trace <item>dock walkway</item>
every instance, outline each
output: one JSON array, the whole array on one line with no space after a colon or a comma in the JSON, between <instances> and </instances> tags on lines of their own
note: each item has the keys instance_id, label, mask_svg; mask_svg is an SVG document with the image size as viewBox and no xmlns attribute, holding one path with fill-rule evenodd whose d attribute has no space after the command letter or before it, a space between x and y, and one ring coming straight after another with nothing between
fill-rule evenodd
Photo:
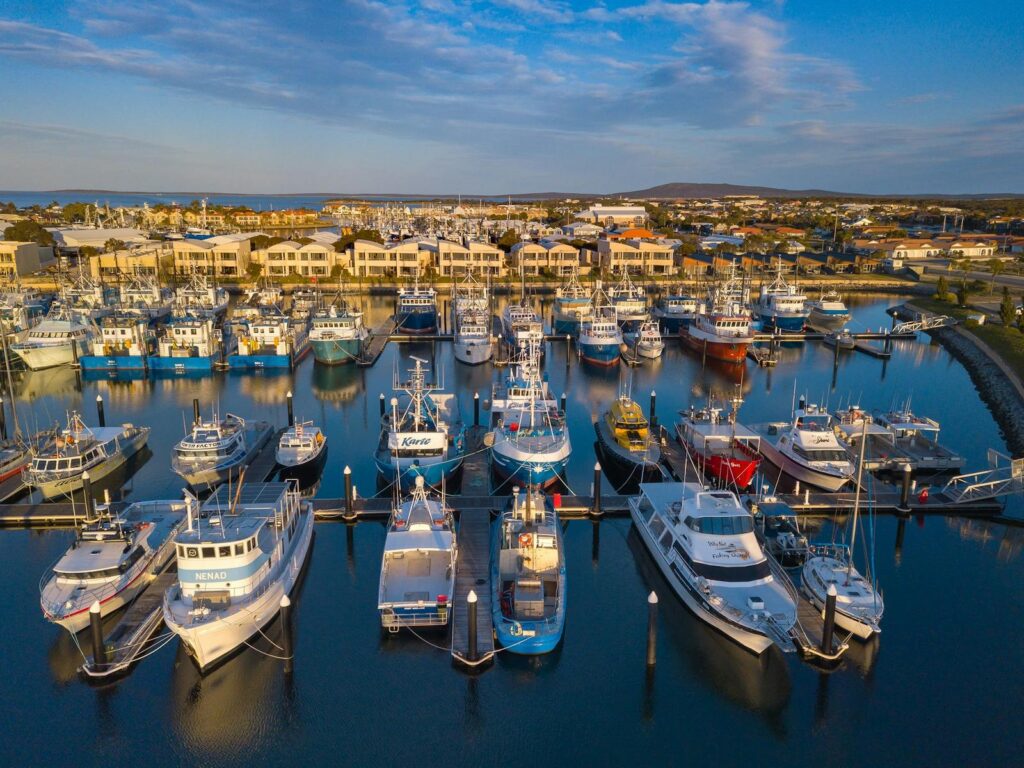
<instances>
[{"instance_id":1,"label":"dock walkway","mask_svg":"<svg viewBox=\"0 0 1024 768\"><path fill-rule=\"evenodd\" d=\"M396 328L396 323L393 317L390 317L371 330L363 346L362 352L356 363L358 367L371 367L376 363Z\"/></svg>"},{"instance_id":2,"label":"dock walkway","mask_svg":"<svg viewBox=\"0 0 1024 768\"><path fill-rule=\"evenodd\" d=\"M259 451L246 470L246 481L251 482L266 482L270 480L277 469L276 458L276 449L284 429L270 431Z\"/></svg>"},{"instance_id":3,"label":"dock walkway","mask_svg":"<svg viewBox=\"0 0 1024 768\"><path fill-rule=\"evenodd\" d=\"M458 543L459 549L456 571L451 653L454 659L473 668L491 660L494 655L494 636L491 606L490 571L490 508L475 507L462 510L459 517ZM477 598L476 633L477 643L477 658L469 659L469 612L467 600L470 591L475 591Z\"/></svg>"}]
</instances>

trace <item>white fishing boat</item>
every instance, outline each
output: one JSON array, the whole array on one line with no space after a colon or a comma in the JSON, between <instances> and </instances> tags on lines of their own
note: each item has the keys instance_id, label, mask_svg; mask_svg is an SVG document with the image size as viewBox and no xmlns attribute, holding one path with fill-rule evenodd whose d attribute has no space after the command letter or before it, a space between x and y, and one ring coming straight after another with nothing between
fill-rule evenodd
<instances>
[{"instance_id":1,"label":"white fishing boat","mask_svg":"<svg viewBox=\"0 0 1024 768\"><path fill-rule=\"evenodd\" d=\"M301 480L320 474L327 456L327 441L326 436L319 427L315 426L312 421L296 423L281 434L276 450L276 461L282 468L281 477L295 477Z\"/></svg>"},{"instance_id":2,"label":"white fishing boat","mask_svg":"<svg viewBox=\"0 0 1024 768\"><path fill-rule=\"evenodd\" d=\"M854 470L848 447L837 438L830 415L815 404L806 404L801 397L800 405L796 408L791 422L775 423L753 427L761 436L758 446L762 454L768 461L794 479L828 491L837 491L851 480Z\"/></svg>"},{"instance_id":3,"label":"white fishing boat","mask_svg":"<svg viewBox=\"0 0 1024 768\"><path fill-rule=\"evenodd\" d=\"M501 316L502 332L506 343L514 353L520 352L532 345L537 347L543 356L544 329L542 320L524 295L519 303L513 303L506 306Z\"/></svg>"},{"instance_id":4,"label":"white fishing boat","mask_svg":"<svg viewBox=\"0 0 1024 768\"><path fill-rule=\"evenodd\" d=\"M190 506L186 527L175 536L179 580L164 595L163 616L168 629L177 634L201 671L205 671L244 647L276 617L283 599L292 593L307 560L312 545L314 516L310 502L302 500L295 483L247 483L237 488L222 487L202 505L200 514L193 516Z\"/></svg>"},{"instance_id":5,"label":"white fishing boat","mask_svg":"<svg viewBox=\"0 0 1024 768\"><path fill-rule=\"evenodd\" d=\"M775 645L785 652L795 650L788 633L796 621L796 604L780 570L774 572L754 532L753 518L732 492L721 490L705 490L702 485L691 483L641 484L640 495L628 500L632 519L643 542L665 578L679 597L696 616L741 646L758 655Z\"/></svg>"},{"instance_id":6,"label":"white fishing boat","mask_svg":"<svg viewBox=\"0 0 1024 768\"><path fill-rule=\"evenodd\" d=\"M91 428L85 425L78 413L73 411L68 415L67 426L42 446L33 458L24 475L25 483L39 489L45 499L71 493L83 487L83 473L88 472L94 484L121 467L146 444L150 431L150 427L138 427L128 423L119 426Z\"/></svg>"},{"instance_id":7,"label":"white fishing boat","mask_svg":"<svg viewBox=\"0 0 1024 768\"><path fill-rule=\"evenodd\" d=\"M55 304L44 320L28 330L21 340L11 345L11 350L20 357L31 370L41 370L69 364L79 358L88 354L91 341L98 334L95 325L91 320L76 313L62 305Z\"/></svg>"},{"instance_id":8,"label":"white fishing boat","mask_svg":"<svg viewBox=\"0 0 1024 768\"><path fill-rule=\"evenodd\" d=\"M151 322L164 318L171 313L172 300L170 294L163 290L154 278L143 275L135 275L119 286L119 303L121 312L140 316Z\"/></svg>"},{"instance_id":9,"label":"white fishing boat","mask_svg":"<svg viewBox=\"0 0 1024 768\"><path fill-rule=\"evenodd\" d=\"M665 348L665 343L662 337L659 323L655 321L645 321L640 327L638 332L636 344L636 351L638 355L651 359L655 359L661 356Z\"/></svg>"},{"instance_id":10,"label":"white fishing boat","mask_svg":"<svg viewBox=\"0 0 1024 768\"><path fill-rule=\"evenodd\" d=\"M436 499L427 496L422 475L417 477L410 499L395 506L389 521L380 573L378 603L382 626L392 632L397 632L403 627L446 626L450 617L458 550L453 516L443 497Z\"/></svg>"},{"instance_id":11,"label":"white fishing boat","mask_svg":"<svg viewBox=\"0 0 1024 768\"><path fill-rule=\"evenodd\" d=\"M176 315L216 319L221 317L225 314L229 304L230 297L225 289L209 283L204 275L193 273L185 284L176 289L173 301L173 310Z\"/></svg>"},{"instance_id":12,"label":"white fishing boat","mask_svg":"<svg viewBox=\"0 0 1024 768\"><path fill-rule=\"evenodd\" d=\"M818 299L807 301L805 306L809 313L808 323L815 327L827 329L834 329L842 327L850 320L851 314L838 292L833 289L821 295Z\"/></svg>"},{"instance_id":13,"label":"white fishing boat","mask_svg":"<svg viewBox=\"0 0 1024 768\"><path fill-rule=\"evenodd\" d=\"M107 504L97 505L94 518L82 521L71 546L44 575L40 587L40 600L44 617L75 634L87 627L90 621L89 610L94 602L100 603L101 616L107 616L129 603L152 582L156 570L172 553L172 538L185 520L186 502L172 501L137 501L118 513Z\"/></svg>"},{"instance_id":14,"label":"white fishing boat","mask_svg":"<svg viewBox=\"0 0 1024 768\"><path fill-rule=\"evenodd\" d=\"M363 313L351 309L345 302L339 307L333 304L327 308L319 311L313 316L309 339L316 362L329 365L344 364L358 360L362 352L363 346L369 334L363 322Z\"/></svg>"},{"instance_id":15,"label":"white fishing boat","mask_svg":"<svg viewBox=\"0 0 1024 768\"><path fill-rule=\"evenodd\" d=\"M485 362L493 357L493 342L489 327L489 314L486 312L466 310L456 316L454 321L453 352L456 359L461 362L471 365L475 365Z\"/></svg>"},{"instance_id":16,"label":"white fishing boat","mask_svg":"<svg viewBox=\"0 0 1024 768\"><path fill-rule=\"evenodd\" d=\"M221 482L238 473L250 463L264 443L269 439L271 428L268 423L261 421L248 424L244 418L228 413L222 421L214 414L210 420L204 420L196 413L192 424L185 437L174 446L171 462L172 470L193 487Z\"/></svg>"}]
</instances>

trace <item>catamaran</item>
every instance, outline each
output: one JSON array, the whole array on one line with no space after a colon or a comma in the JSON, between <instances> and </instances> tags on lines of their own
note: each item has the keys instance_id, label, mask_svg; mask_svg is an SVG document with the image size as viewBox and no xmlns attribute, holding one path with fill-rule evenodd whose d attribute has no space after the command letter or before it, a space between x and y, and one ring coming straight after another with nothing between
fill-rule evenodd
<instances>
[{"instance_id":1,"label":"catamaran","mask_svg":"<svg viewBox=\"0 0 1024 768\"><path fill-rule=\"evenodd\" d=\"M172 318L164 327L162 333L157 340L157 355L149 359L148 363L151 370L182 374L192 372L211 372L216 363L225 359L228 352L232 351L237 340L232 336L225 337L223 330L215 324L215 319L211 316L196 315Z\"/></svg>"},{"instance_id":2,"label":"catamaran","mask_svg":"<svg viewBox=\"0 0 1024 768\"><path fill-rule=\"evenodd\" d=\"M314 516L311 503L302 499L295 483L246 483L234 489L222 485L195 516L190 505L186 525L175 537L179 580L164 595L163 616L168 629L177 634L201 671L206 671L246 645L276 617L283 599L292 593L306 563L312 545Z\"/></svg>"},{"instance_id":3,"label":"catamaran","mask_svg":"<svg viewBox=\"0 0 1024 768\"><path fill-rule=\"evenodd\" d=\"M453 516L442 495L440 499L428 497L422 476L418 475L410 498L394 507L389 521L379 579L378 604L382 626L395 634L404 626L413 628L446 626L450 618L458 550Z\"/></svg>"},{"instance_id":4,"label":"catamaran","mask_svg":"<svg viewBox=\"0 0 1024 768\"><path fill-rule=\"evenodd\" d=\"M796 603L787 586L777 578L755 535L753 518L731 491L706 489L697 483L641 484L640 495L629 499L631 517L641 539L664 576L678 596L696 616L741 646L759 655L777 644L782 651L792 651L794 647L788 633L796 622Z\"/></svg>"},{"instance_id":5,"label":"catamaran","mask_svg":"<svg viewBox=\"0 0 1024 768\"><path fill-rule=\"evenodd\" d=\"M516 486L508 508L502 514L494 527L491 550L491 611L496 638L506 650L517 654L534 655L546 653L554 649L562 639L566 615L566 566L561 525L556 510L539 489L529 487L522 492Z\"/></svg>"},{"instance_id":6,"label":"catamaran","mask_svg":"<svg viewBox=\"0 0 1024 768\"><path fill-rule=\"evenodd\" d=\"M309 353L310 345L307 322L291 319L281 314L266 314L232 324L237 338L237 350L226 358L230 369L291 369Z\"/></svg>"},{"instance_id":7,"label":"catamaran","mask_svg":"<svg viewBox=\"0 0 1024 768\"><path fill-rule=\"evenodd\" d=\"M95 517L83 521L71 546L44 575L40 587L40 601L44 617L74 634L86 628L90 621L89 610L94 602L99 602L102 617L111 614L132 601L156 577L154 572L173 552L172 538L185 520L186 501L136 501L120 512L114 511L109 504L97 504Z\"/></svg>"}]
</instances>

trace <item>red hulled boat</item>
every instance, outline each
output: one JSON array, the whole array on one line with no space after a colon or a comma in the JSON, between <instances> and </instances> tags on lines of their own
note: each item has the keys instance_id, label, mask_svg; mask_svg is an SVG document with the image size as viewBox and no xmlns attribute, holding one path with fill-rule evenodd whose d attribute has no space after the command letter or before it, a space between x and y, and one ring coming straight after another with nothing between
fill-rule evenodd
<instances>
[{"instance_id":1,"label":"red hulled boat","mask_svg":"<svg viewBox=\"0 0 1024 768\"><path fill-rule=\"evenodd\" d=\"M736 416L739 401L734 401L734 408L731 414L725 414L721 408L708 407L698 410L691 408L676 425L677 437L695 465L707 477L743 491L749 486L760 464L761 458L758 450L760 438L757 434L737 423Z\"/></svg>"}]
</instances>

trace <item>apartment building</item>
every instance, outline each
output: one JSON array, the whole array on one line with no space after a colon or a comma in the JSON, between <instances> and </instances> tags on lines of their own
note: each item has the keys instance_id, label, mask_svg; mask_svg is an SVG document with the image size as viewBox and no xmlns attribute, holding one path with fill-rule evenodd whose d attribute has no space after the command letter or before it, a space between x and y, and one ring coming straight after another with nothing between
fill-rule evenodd
<instances>
[{"instance_id":1,"label":"apartment building","mask_svg":"<svg viewBox=\"0 0 1024 768\"><path fill-rule=\"evenodd\" d=\"M627 271L633 274L646 275L668 275L674 273L674 249L670 246L644 240L626 240L622 241L598 240L598 256L601 269L614 274L620 274Z\"/></svg>"},{"instance_id":2,"label":"apartment building","mask_svg":"<svg viewBox=\"0 0 1024 768\"><path fill-rule=\"evenodd\" d=\"M19 277L23 277L38 271L45 265L53 260L53 253L52 248L40 246L33 242L10 241L0 240L0 279L9 280Z\"/></svg>"},{"instance_id":3,"label":"apartment building","mask_svg":"<svg viewBox=\"0 0 1024 768\"><path fill-rule=\"evenodd\" d=\"M288 240L267 247L252 253L252 260L263 266L263 275L271 277L304 276L321 278L330 276L336 265L349 271L351 266L349 253L337 253L331 244L315 241L305 243Z\"/></svg>"},{"instance_id":4,"label":"apartment building","mask_svg":"<svg viewBox=\"0 0 1024 768\"><path fill-rule=\"evenodd\" d=\"M221 277L240 277L246 275L251 259L251 238L260 233L251 232L237 234L221 235L204 239L186 239L173 241L174 269L179 274L196 273Z\"/></svg>"},{"instance_id":5,"label":"apartment building","mask_svg":"<svg viewBox=\"0 0 1024 768\"><path fill-rule=\"evenodd\" d=\"M419 241L409 240L394 244L383 244L367 240L356 240L348 250L350 271L354 276L365 277L398 277L409 278L424 274L431 265L431 254L427 251L421 251Z\"/></svg>"},{"instance_id":6,"label":"apartment building","mask_svg":"<svg viewBox=\"0 0 1024 768\"><path fill-rule=\"evenodd\" d=\"M558 276L569 275L580 266L580 255L577 249L566 243L551 241L542 241L538 243L522 242L513 246L510 254L512 267L515 272L533 276L539 275L543 272Z\"/></svg>"}]
</instances>

